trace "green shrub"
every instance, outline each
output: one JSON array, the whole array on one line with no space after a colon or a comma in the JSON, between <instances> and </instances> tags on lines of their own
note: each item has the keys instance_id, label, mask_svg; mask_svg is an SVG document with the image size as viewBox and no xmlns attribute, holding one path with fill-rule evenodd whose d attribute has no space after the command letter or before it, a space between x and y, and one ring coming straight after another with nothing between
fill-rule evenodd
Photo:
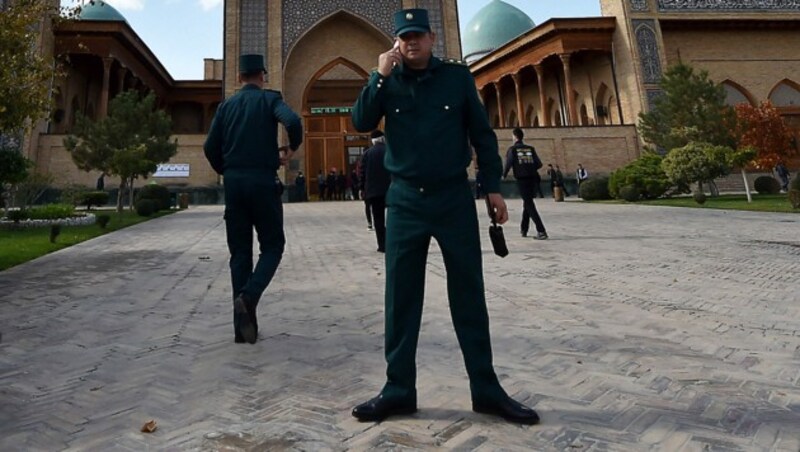
<instances>
[{"instance_id":1,"label":"green shrub","mask_svg":"<svg viewBox=\"0 0 800 452\"><path fill-rule=\"evenodd\" d=\"M700 191L697 191L693 193L693 198L698 204L703 205L706 201L706 197L705 193Z\"/></svg>"},{"instance_id":2,"label":"green shrub","mask_svg":"<svg viewBox=\"0 0 800 452\"><path fill-rule=\"evenodd\" d=\"M50 230L49 239L51 243L55 243L57 238L60 234L61 230L61 226L58 224L55 224L51 225Z\"/></svg>"},{"instance_id":3,"label":"green shrub","mask_svg":"<svg viewBox=\"0 0 800 452\"><path fill-rule=\"evenodd\" d=\"M788 198L791 204L794 209L799 209L800 207L800 190L794 189L790 189L789 193L788 194Z\"/></svg>"},{"instance_id":4,"label":"green shrub","mask_svg":"<svg viewBox=\"0 0 800 452\"><path fill-rule=\"evenodd\" d=\"M662 162L662 169L673 184L684 186L688 186L692 184L712 181L717 178L725 176L730 173L730 162L735 152L731 148L723 146L715 146L711 144L702 142L692 142L682 147L670 150Z\"/></svg>"},{"instance_id":5,"label":"green shrub","mask_svg":"<svg viewBox=\"0 0 800 452\"><path fill-rule=\"evenodd\" d=\"M156 200L150 199L139 199L135 204L135 209L138 215L148 217L152 215L158 211L158 205Z\"/></svg>"},{"instance_id":6,"label":"green shrub","mask_svg":"<svg viewBox=\"0 0 800 452\"><path fill-rule=\"evenodd\" d=\"M96 217L96 221L99 226L104 229L105 229L110 220L110 216L108 215L102 214L104 215L99 215Z\"/></svg>"},{"instance_id":7,"label":"green shrub","mask_svg":"<svg viewBox=\"0 0 800 452\"><path fill-rule=\"evenodd\" d=\"M77 184L71 184L62 189L60 193L59 198L60 202L64 203L68 203L77 206L83 204L82 200L84 195L89 191L85 186Z\"/></svg>"},{"instance_id":8,"label":"green shrub","mask_svg":"<svg viewBox=\"0 0 800 452\"><path fill-rule=\"evenodd\" d=\"M25 209L18 209L16 210L12 210L8 211L7 215L7 219L16 223L20 221L26 220L30 218L28 211Z\"/></svg>"},{"instance_id":9,"label":"green shrub","mask_svg":"<svg viewBox=\"0 0 800 452\"><path fill-rule=\"evenodd\" d=\"M169 210L171 206L171 199L169 190L164 186L156 184L149 184L144 186L138 191L135 199L137 200L148 199L156 201L156 211L161 210Z\"/></svg>"},{"instance_id":10,"label":"green shrub","mask_svg":"<svg viewBox=\"0 0 800 452\"><path fill-rule=\"evenodd\" d=\"M80 199L80 204L86 206L87 210L91 210L92 206L104 206L108 203L109 199L109 193L102 191L93 191L84 193Z\"/></svg>"},{"instance_id":11,"label":"green shrub","mask_svg":"<svg viewBox=\"0 0 800 452\"><path fill-rule=\"evenodd\" d=\"M68 218L74 215L74 206L67 204L47 204L49 205L39 206L29 209L29 219L47 220Z\"/></svg>"},{"instance_id":12,"label":"green shrub","mask_svg":"<svg viewBox=\"0 0 800 452\"><path fill-rule=\"evenodd\" d=\"M793 208L797 209L800 208L800 172L792 181L789 188L788 198Z\"/></svg>"},{"instance_id":13,"label":"green shrub","mask_svg":"<svg viewBox=\"0 0 800 452\"><path fill-rule=\"evenodd\" d=\"M581 184L579 188L579 196L583 199L588 201L597 200L604 200L611 199L608 188L609 182L609 178L605 176L592 176Z\"/></svg>"},{"instance_id":14,"label":"green shrub","mask_svg":"<svg viewBox=\"0 0 800 452\"><path fill-rule=\"evenodd\" d=\"M776 194L780 193L781 187L780 183L774 178L770 176L761 176L756 178L754 182L754 187L756 191L760 194Z\"/></svg>"},{"instance_id":15,"label":"green shrub","mask_svg":"<svg viewBox=\"0 0 800 452\"><path fill-rule=\"evenodd\" d=\"M621 188L619 192L619 196L626 201L630 202L634 202L638 201L641 197L641 192L636 185L628 185Z\"/></svg>"},{"instance_id":16,"label":"green shrub","mask_svg":"<svg viewBox=\"0 0 800 452\"><path fill-rule=\"evenodd\" d=\"M613 172L610 177L608 186L610 195L615 198L620 198L625 199L621 194L621 188L632 185L636 187L640 195L647 199L654 199L663 196L672 184L663 170L661 164L663 160L661 156L653 152L644 152L641 157L625 166Z\"/></svg>"}]
</instances>

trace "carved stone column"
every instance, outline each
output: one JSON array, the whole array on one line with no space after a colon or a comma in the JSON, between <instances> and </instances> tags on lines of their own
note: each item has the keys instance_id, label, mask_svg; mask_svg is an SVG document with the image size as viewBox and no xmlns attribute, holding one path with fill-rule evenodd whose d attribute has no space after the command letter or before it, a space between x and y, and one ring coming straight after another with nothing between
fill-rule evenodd
<instances>
[{"instance_id":1,"label":"carved stone column","mask_svg":"<svg viewBox=\"0 0 800 452\"><path fill-rule=\"evenodd\" d=\"M516 100L518 123L519 127L525 127L527 124L527 119L525 115L524 105L522 99L522 95L521 76L519 72L511 75L515 84Z\"/></svg>"},{"instance_id":2,"label":"carved stone column","mask_svg":"<svg viewBox=\"0 0 800 452\"><path fill-rule=\"evenodd\" d=\"M545 92L545 74L544 69L541 64L533 65L537 75L537 82L539 91L540 109L540 126L547 127L551 125L550 120L550 116L547 107L547 100Z\"/></svg>"},{"instance_id":3,"label":"carved stone column","mask_svg":"<svg viewBox=\"0 0 800 452\"><path fill-rule=\"evenodd\" d=\"M574 93L570 63L571 55L569 54L559 54L563 66L568 110L569 121L568 125L573 126L578 125L578 119L575 102L573 94Z\"/></svg>"},{"instance_id":4,"label":"carved stone column","mask_svg":"<svg viewBox=\"0 0 800 452\"><path fill-rule=\"evenodd\" d=\"M121 67L117 75L117 92L120 93L124 92L125 87L124 85L128 70L124 67Z\"/></svg>"},{"instance_id":5,"label":"carved stone column","mask_svg":"<svg viewBox=\"0 0 800 452\"><path fill-rule=\"evenodd\" d=\"M498 110L499 122L498 127L503 128L507 127L506 124L504 108L502 101L501 84L498 80L498 82L494 82L494 84L496 95Z\"/></svg>"},{"instance_id":6,"label":"carved stone column","mask_svg":"<svg viewBox=\"0 0 800 452\"><path fill-rule=\"evenodd\" d=\"M477 88L478 95L481 102L484 106L485 108L486 104L485 86L483 86Z\"/></svg>"},{"instance_id":7,"label":"carved stone column","mask_svg":"<svg viewBox=\"0 0 800 452\"><path fill-rule=\"evenodd\" d=\"M109 95L110 85L110 70L114 59L107 57L102 59L103 63L103 77L100 102L98 109L98 119L102 119L106 117L108 112Z\"/></svg>"}]
</instances>

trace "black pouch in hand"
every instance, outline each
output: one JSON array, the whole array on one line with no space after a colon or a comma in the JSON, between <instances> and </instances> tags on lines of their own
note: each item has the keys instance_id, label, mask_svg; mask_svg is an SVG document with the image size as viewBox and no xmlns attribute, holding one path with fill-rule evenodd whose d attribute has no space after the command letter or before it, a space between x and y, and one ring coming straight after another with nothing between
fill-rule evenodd
<instances>
[{"instance_id":1,"label":"black pouch in hand","mask_svg":"<svg viewBox=\"0 0 800 452\"><path fill-rule=\"evenodd\" d=\"M284 185L280 179L280 178L276 176L275 181L275 188L277 196L282 196L282 195L284 191Z\"/></svg>"},{"instance_id":2,"label":"black pouch in hand","mask_svg":"<svg viewBox=\"0 0 800 452\"><path fill-rule=\"evenodd\" d=\"M500 257L506 257L509 253L504 235L503 228L496 223L494 211L492 210L487 197L487 207L493 224L489 228L489 234L493 249L495 254Z\"/></svg>"}]
</instances>

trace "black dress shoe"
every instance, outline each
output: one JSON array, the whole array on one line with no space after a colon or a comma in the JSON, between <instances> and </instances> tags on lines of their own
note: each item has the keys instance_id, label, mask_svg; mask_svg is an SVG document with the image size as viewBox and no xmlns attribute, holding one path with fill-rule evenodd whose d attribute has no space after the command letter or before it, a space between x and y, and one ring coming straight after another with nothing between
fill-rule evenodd
<instances>
[{"instance_id":1,"label":"black dress shoe","mask_svg":"<svg viewBox=\"0 0 800 452\"><path fill-rule=\"evenodd\" d=\"M246 295L242 294L239 294L234 301L234 313L237 317L238 321L238 335L248 343L253 344L256 342L256 329L251 316L248 310L248 303Z\"/></svg>"},{"instance_id":2,"label":"black dress shoe","mask_svg":"<svg viewBox=\"0 0 800 452\"><path fill-rule=\"evenodd\" d=\"M362 422L379 422L390 416L397 415L412 414L417 411L416 404L414 400L409 401L400 399L394 399L384 398L382 394L370 400L355 407L352 412L352 415Z\"/></svg>"},{"instance_id":3,"label":"black dress shoe","mask_svg":"<svg viewBox=\"0 0 800 452\"><path fill-rule=\"evenodd\" d=\"M248 313L251 322L254 327L256 339L258 336L259 330L257 318L257 304L256 300L248 296L244 296L245 303Z\"/></svg>"},{"instance_id":4,"label":"black dress shoe","mask_svg":"<svg viewBox=\"0 0 800 452\"><path fill-rule=\"evenodd\" d=\"M473 401L473 411L480 413L499 416L508 421L521 424L531 425L538 424L540 419L537 413L532 409L516 401L509 397L505 397L505 399L495 402L483 402Z\"/></svg>"}]
</instances>

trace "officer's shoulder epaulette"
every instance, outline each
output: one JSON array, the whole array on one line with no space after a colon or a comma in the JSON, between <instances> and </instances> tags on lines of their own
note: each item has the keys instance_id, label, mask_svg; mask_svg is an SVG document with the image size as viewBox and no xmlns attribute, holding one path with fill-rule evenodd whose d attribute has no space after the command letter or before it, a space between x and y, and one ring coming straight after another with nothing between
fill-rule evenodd
<instances>
[{"instance_id":1,"label":"officer's shoulder epaulette","mask_svg":"<svg viewBox=\"0 0 800 452\"><path fill-rule=\"evenodd\" d=\"M281 91L270 89L266 89L265 87L264 91L272 94L277 94L278 96L282 96L282 95Z\"/></svg>"},{"instance_id":2,"label":"officer's shoulder epaulette","mask_svg":"<svg viewBox=\"0 0 800 452\"><path fill-rule=\"evenodd\" d=\"M446 59L442 59L443 63L453 65L468 67L468 64L464 61L456 59L448 58L444 58Z\"/></svg>"}]
</instances>

